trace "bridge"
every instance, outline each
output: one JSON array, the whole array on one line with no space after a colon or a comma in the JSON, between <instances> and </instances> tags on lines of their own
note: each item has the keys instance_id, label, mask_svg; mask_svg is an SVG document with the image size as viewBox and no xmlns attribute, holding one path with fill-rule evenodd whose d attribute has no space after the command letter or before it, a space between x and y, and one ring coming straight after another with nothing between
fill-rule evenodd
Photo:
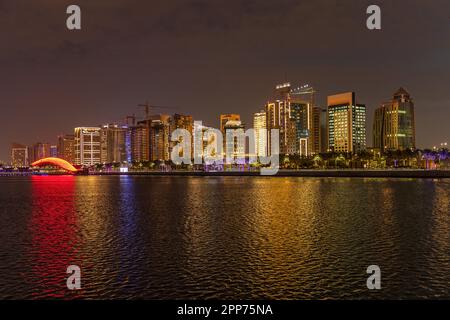
<instances>
[{"instance_id":1,"label":"bridge","mask_svg":"<svg viewBox=\"0 0 450 320\"><path fill-rule=\"evenodd\" d=\"M60 158L52 157L47 157L49 158L44 158L34 162L30 165L33 167L39 167L54 166L64 170L68 172L73 174L76 173L81 171L72 165L72 164L65 160Z\"/></svg>"}]
</instances>

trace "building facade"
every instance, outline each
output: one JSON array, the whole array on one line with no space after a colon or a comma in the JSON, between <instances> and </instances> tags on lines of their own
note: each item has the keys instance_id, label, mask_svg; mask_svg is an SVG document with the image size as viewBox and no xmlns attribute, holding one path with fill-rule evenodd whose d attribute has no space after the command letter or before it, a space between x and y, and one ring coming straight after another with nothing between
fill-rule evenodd
<instances>
[{"instance_id":1,"label":"building facade","mask_svg":"<svg viewBox=\"0 0 450 320\"><path fill-rule=\"evenodd\" d=\"M328 124L328 143L329 151L348 153L356 153L366 149L366 109L365 105L359 104L356 103L355 94L353 91L344 93L328 96L327 120Z\"/></svg>"},{"instance_id":2,"label":"building facade","mask_svg":"<svg viewBox=\"0 0 450 320\"><path fill-rule=\"evenodd\" d=\"M149 142L148 127L144 124L138 124L140 125L133 126L129 128L130 135L131 155L131 161L134 162L149 161Z\"/></svg>"},{"instance_id":3,"label":"building facade","mask_svg":"<svg viewBox=\"0 0 450 320\"><path fill-rule=\"evenodd\" d=\"M171 118L170 120L169 143L169 154L173 153L172 152L173 148L177 142L176 141L172 141L171 138L172 132L178 129L182 129L186 130L190 133L191 139L191 159L193 156L193 131L194 125L193 116L189 115L174 114Z\"/></svg>"},{"instance_id":4,"label":"building facade","mask_svg":"<svg viewBox=\"0 0 450 320\"><path fill-rule=\"evenodd\" d=\"M254 114L253 119L253 128L255 132L255 152L257 156L263 156L263 157L267 156L267 131L266 116L266 112L263 110L259 112Z\"/></svg>"},{"instance_id":5,"label":"building facade","mask_svg":"<svg viewBox=\"0 0 450 320\"><path fill-rule=\"evenodd\" d=\"M244 137L245 133L245 125L241 121L237 120L229 120L224 126L224 130L225 134L223 136L224 141L225 145L223 152L226 156L231 156L231 158L238 158L243 159L245 156L245 138L240 140L238 137L239 135Z\"/></svg>"},{"instance_id":6,"label":"building facade","mask_svg":"<svg viewBox=\"0 0 450 320\"><path fill-rule=\"evenodd\" d=\"M409 94L404 88L401 88L395 92L392 100L384 103L378 108L375 111L373 127L373 147L378 149L381 151L415 149L415 124L414 103Z\"/></svg>"},{"instance_id":7,"label":"building facade","mask_svg":"<svg viewBox=\"0 0 450 320\"><path fill-rule=\"evenodd\" d=\"M267 130L267 152L269 153L271 149L271 129L279 129L279 150L281 154L297 154L305 156L309 156L315 152L314 143L314 139L320 138L314 136L313 102L314 98L314 89L308 86L304 86L300 88L291 89L291 83L284 83L276 86L273 100L268 102L265 106ZM310 100L304 100L305 95L310 97Z\"/></svg>"},{"instance_id":8,"label":"building facade","mask_svg":"<svg viewBox=\"0 0 450 320\"><path fill-rule=\"evenodd\" d=\"M102 163L101 162L101 127L79 127L74 129L74 146L75 164L78 165L90 166Z\"/></svg>"},{"instance_id":9,"label":"building facade","mask_svg":"<svg viewBox=\"0 0 450 320\"><path fill-rule=\"evenodd\" d=\"M223 138L224 144L225 142L225 126L228 121L241 121L241 117L240 114L221 114L220 117L220 131L222 132ZM225 143L224 146L225 148Z\"/></svg>"},{"instance_id":10,"label":"building facade","mask_svg":"<svg viewBox=\"0 0 450 320\"><path fill-rule=\"evenodd\" d=\"M28 154L28 147L24 145L16 143L11 144L11 165L14 167L25 167L29 165L30 164Z\"/></svg>"},{"instance_id":11,"label":"building facade","mask_svg":"<svg viewBox=\"0 0 450 320\"><path fill-rule=\"evenodd\" d=\"M106 124L101 127L101 163L120 163L128 161L127 150L127 141L128 127L116 124Z\"/></svg>"},{"instance_id":12,"label":"building facade","mask_svg":"<svg viewBox=\"0 0 450 320\"><path fill-rule=\"evenodd\" d=\"M44 143L38 142L31 146L28 151L29 161L31 163L37 161L41 159L46 158L51 156L50 144L48 143Z\"/></svg>"},{"instance_id":13,"label":"building facade","mask_svg":"<svg viewBox=\"0 0 450 320\"><path fill-rule=\"evenodd\" d=\"M66 134L67 135L62 135L58 136L58 142L57 146L58 152L58 157L67 161L70 163L74 163L75 161L74 151L75 152L74 146L75 140L75 136Z\"/></svg>"}]
</instances>

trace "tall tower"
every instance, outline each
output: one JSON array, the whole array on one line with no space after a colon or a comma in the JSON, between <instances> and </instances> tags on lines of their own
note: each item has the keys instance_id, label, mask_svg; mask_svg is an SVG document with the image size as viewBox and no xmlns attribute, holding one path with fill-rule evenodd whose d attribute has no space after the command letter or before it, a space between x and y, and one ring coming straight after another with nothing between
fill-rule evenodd
<instances>
[{"instance_id":1,"label":"tall tower","mask_svg":"<svg viewBox=\"0 0 450 320\"><path fill-rule=\"evenodd\" d=\"M75 141L74 139L75 159L75 164L89 166L101 163L101 133L100 135L101 127L79 127L74 130Z\"/></svg>"},{"instance_id":2,"label":"tall tower","mask_svg":"<svg viewBox=\"0 0 450 320\"><path fill-rule=\"evenodd\" d=\"M11 165L14 167L25 167L29 165L28 151L28 147L24 145L16 143L11 144Z\"/></svg>"},{"instance_id":3,"label":"tall tower","mask_svg":"<svg viewBox=\"0 0 450 320\"><path fill-rule=\"evenodd\" d=\"M307 156L313 153L313 115L314 89L307 85L297 88L291 88L291 84L288 82L276 86L274 99L266 104L266 121L268 133L267 137L268 151L270 153L271 145L270 129L279 129L280 145L280 154L293 154L295 153ZM305 99L305 95L310 97Z\"/></svg>"},{"instance_id":4,"label":"tall tower","mask_svg":"<svg viewBox=\"0 0 450 320\"><path fill-rule=\"evenodd\" d=\"M62 135L58 136L58 140L57 149L58 157L67 161L71 163L74 163L74 139L75 139L74 135L69 135L65 134L67 135Z\"/></svg>"},{"instance_id":5,"label":"tall tower","mask_svg":"<svg viewBox=\"0 0 450 320\"><path fill-rule=\"evenodd\" d=\"M119 163L127 161L127 152L126 148L127 130L128 130L127 126L123 126L116 124L107 124L102 126L101 131L101 163Z\"/></svg>"},{"instance_id":6,"label":"tall tower","mask_svg":"<svg viewBox=\"0 0 450 320\"><path fill-rule=\"evenodd\" d=\"M355 94L353 91L344 93L328 96L327 102L328 106L327 113L328 121L328 143L330 151L355 153L366 149L366 130L365 126L366 120L366 109L365 105L359 104L356 103Z\"/></svg>"},{"instance_id":7,"label":"tall tower","mask_svg":"<svg viewBox=\"0 0 450 320\"><path fill-rule=\"evenodd\" d=\"M399 88L394 94L392 100L381 104L381 106L375 110L375 114L373 126L373 146L381 151L415 149L415 125L414 104L409 93L403 88Z\"/></svg>"},{"instance_id":8,"label":"tall tower","mask_svg":"<svg viewBox=\"0 0 450 320\"><path fill-rule=\"evenodd\" d=\"M259 112L254 114L253 121L253 127L255 131L255 147L256 155L259 156L263 156L263 157L267 156L267 135L265 130L267 130L266 117L266 112L263 110Z\"/></svg>"},{"instance_id":9,"label":"tall tower","mask_svg":"<svg viewBox=\"0 0 450 320\"><path fill-rule=\"evenodd\" d=\"M239 114L221 114L220 117L220 131L222 132L224 139L225 137L225 131L224 131L226 123L229 121L241 121L241 118Z\"/></svg>"}]
</instances>

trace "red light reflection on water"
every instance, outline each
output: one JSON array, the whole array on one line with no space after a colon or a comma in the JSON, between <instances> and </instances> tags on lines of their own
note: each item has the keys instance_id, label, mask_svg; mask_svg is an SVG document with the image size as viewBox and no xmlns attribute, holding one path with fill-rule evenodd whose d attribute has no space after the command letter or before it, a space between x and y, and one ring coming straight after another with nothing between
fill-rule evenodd
<instances>
[{"instance_id":1,"label":"red light reflection on water","mask_svg":"<svg viewBox=\"0 0 450 320\"><path fill-rule=\"evenodd\" d=\"M78 250L79 240L77 233L77 218L75 206L75 189L76 177L70 176L32 176L32 214L30 224L32 243L31 253L32 257L32 269L31 281L35 289L32 295L35 298L43 297L66 298L79 297L83 291L71 291L67 289L66 282L67 277L66 270L69 265L74 264L81 266Z\"/></svg>"}]
</instances>

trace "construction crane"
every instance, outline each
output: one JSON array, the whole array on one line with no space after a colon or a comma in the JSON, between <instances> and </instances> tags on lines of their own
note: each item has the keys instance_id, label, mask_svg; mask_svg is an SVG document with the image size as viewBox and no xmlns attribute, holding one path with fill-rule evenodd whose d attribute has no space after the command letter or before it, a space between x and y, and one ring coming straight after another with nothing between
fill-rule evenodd
<instances>
[{"instance_id":1,"label":"construction crane","mask_svg":"<svg viewBox=\"0 0 450 320\"><path fill-rule=\"evenodd\" d=\"M147 100L147 102L144 104L139 104L136 106L140 107L144 107L145 113L145 120L148 120L149 118L150 111L154 109L175 109L172 107L162 106L150 105Z\"/></svg>"}]
</instances>

